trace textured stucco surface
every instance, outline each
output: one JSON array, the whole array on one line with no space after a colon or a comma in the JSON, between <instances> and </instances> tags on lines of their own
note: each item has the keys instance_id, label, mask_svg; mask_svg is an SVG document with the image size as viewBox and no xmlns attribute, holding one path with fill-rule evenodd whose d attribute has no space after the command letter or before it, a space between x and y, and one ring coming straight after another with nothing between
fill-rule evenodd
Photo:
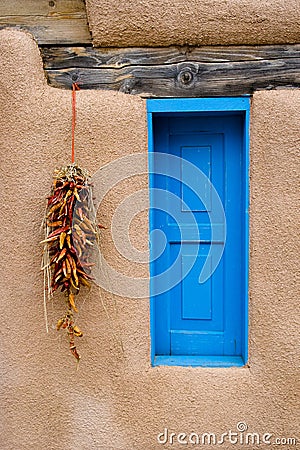
<instances>
[{"instance_id":1,"label":"textured stucco surface","mask_svg":"<svg viewBox=\"0 0 300 450\"><path fill-rule=\"evenodd\" d=\"M86 4L89 23L95 46L110 46L114 47L139 46L201 45L225 45L293 43L299 42L300 32L300 9L298 0L206 0L196 0L192 2L177 0L163 0L158 2L154 0L127 1L123 0L116 2L112 0L87 0Z\"/></svg>"},{"instance_id":2,"label":"textured stucco surface","mask_svg":"<svg viewBox=\"0 0 300 450\"><path fill-rule=\"evenodd\" d=\"M124 355L113 338L111 322L103 310L97 289L93 289L80 304L80 325L86 333L79 345L82 358L78 371L68 352L66 338L54 330L55 323L63 309L57 296L48 307L50 333L46 335L43 312L43 282L40 270L40 225L53 169L70 159L70 93L48 87L43 75L42 64L36 44L28 34L5 30L0 32L0 150L1 158L0 249L0 340L0 401L1 407L0 434L1 450L55 449L60 450L156 449L164 447L156 442L156 436L166 427L175 432L214 432L220 434L236 427L237 422L246 421L250 431L288 437L296 435L299 416L299 276L298 265L299 245L297 241L299 216L298 190L299 180L299 150L300 90L267 91L255 94L252 103L251 136L251 241L250 266L250 368L213 369L169 367L151 368L149 361L149 310L147 298L137 300L115 297L118 313L115 322L123 341ZM139 98L111 92L87 91L78 93L78 121L76 143L79 162L92 172L125 154L147 152L145 102ZM122 184L109 194L100 211L99 221L107 226L119 201L131 192L146 187L145 177L139 176ZM129 273L130 269L112 248L109 230L103 232L103 250L117 269ZM130 229L135 243L140 249L148 238L144 214L135 217ZM111 296L103 294L103 299L111 317L115 317ZM147 267L137 270L133 265L132 274L147 274ZM244 449L243 445L222 444L222 448ZM183 448L178 444L165 448Z\"/></svg>"}]
</instances>

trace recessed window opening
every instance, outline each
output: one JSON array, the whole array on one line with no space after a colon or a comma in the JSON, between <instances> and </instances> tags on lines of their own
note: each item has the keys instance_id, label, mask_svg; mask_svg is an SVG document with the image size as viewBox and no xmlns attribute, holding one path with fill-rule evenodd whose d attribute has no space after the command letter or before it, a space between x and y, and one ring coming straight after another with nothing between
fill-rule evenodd
<instances>
[{"instance_id":1,"label":"recessed window opening","mask_svg":"<svg viewBox=\"0 0 300 450\"><path fill-rule=\"evenodd\" d=\"M148 100L150 191L150 236L151 340L152 364L206 366L244 366L247 362L248 282L248 158L249 97L224 98Z\"/></svg>"}]
</instances>

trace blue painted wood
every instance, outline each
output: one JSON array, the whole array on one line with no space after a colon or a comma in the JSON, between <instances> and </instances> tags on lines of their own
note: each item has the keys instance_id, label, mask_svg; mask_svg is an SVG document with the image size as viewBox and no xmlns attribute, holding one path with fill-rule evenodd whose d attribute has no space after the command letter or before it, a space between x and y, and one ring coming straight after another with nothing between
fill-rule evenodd
<instances>
[{"instance_id":1,"label":"blue painted wood","mask_svg":"<svg viewBox=\"0 0 300 450\"><path fill-rule=\"evenodd\" d=\"M219 357L221 356L209 356L211 357L203 356L155 356L153 362L153 366L171 366L200 367L230 368L228 367L241 367L245 366L244 360L242 357L234 356L231 357L227 356Z\"/></svg>"},{"instance_id":2,"label":"blue painted wood","mask_svg":"<svg viewBox=\"0 0 300 450\"><path fill-rule=\"evenodd\" d=\"M244 261L243 270L243 290L244 294L243 311L243 317L244 319L243 324L244 334L241 347L242 349L242 355L246 364L248 361L248 345L249 311L249 299L248 295L249 277L249 248L250 244L249 237L249 206L250 202L249 193L250 165L249 157L250 141L250 100L247 108L244 113L243 145L242 175L244 180L243 189L243 226L244 232L243 263Z\"/></svg>"},{"instance_id":3,"label":"blue painted wood","mask_svg":"<svg viewBox=\"0 0 300 450\"><path fill-rule=\"evenodd\" d=\"M154 166L153 155L154 143L152 114L147 113L148 131L148 146L149 150L148 157L149 179L149 187L153 186L155 178L154 175ZM154 343L154 336L156 336L157 332L155 324L156 311L155 307L156 299L152 291L153 286L150 281L150 325L151 341L150 354L151 364L154 365L156 349ZM152 280L155 272L155 266L152 261L154 260L153 255L155 250L149 238L149 249L150 261L149 268L150 280ZM155 216L153 208L149 208L149 227L150 233L152 229L150 224L154 224L154 218ZM153 203L152 188L149 191L149 200L151 206Z\"/></svg>"},{"instance_id":4,"label":"blue painted wood","mask_svg":"<svg viewBox=\"0 0 300 450\"><path fill-rule=\"evenodd\" d=\"M199 212L209 210L211 210L211 191L209 183L205 183L201 188L201 192L204 199L204 204L201 200L185 183L181 183L181 197L187 206L183 205L182 211L188 211ZM180 156L183 160L187 160L199 167L201 167L201 171L206 175L209 180L211 180L211 146L205 146L199 147L195 146L180 146ZM191 176L189 168L186 164L181 164L181 179L187 179ZM202 181L201 177L197 177L196 182L200 185Z\"/></svg>"},{"instance_id":5,"label":"blue painted wood","mask_svg":"<svg viewBox=\"0 0 300 450\"><path fill-rule=\"evenodd\" d=\"M178 365L178 358L197 357L220 357L241 358L246 362L247 354L247 298L248 212L248 142L246 138L248 122L249 98L222 99L148 100L150 187L160 189L159 193L150 193L150 230L160 229L167 236L167 245L162 255L150 264L151 279L167 270L172 265L181 272L189 260L195 259L195 263L183 281L160 295L153 295L153 281L151 285L151 311L152 363L156 365L157 357L176 355ZM171 168L173 177L152 174L165 168L156 167L154 155L158 152L167 152L179 157L183 156L201 169L211 180L217 190L225 208L227 224L227 240L224 254L220 264L209 280L202 284L197 281L196 271L199 271L199 263L207 258L209 246L222 245L222 239L211 241L210 223L208 215L202 203L189 188L182 183L182 176L189 176L184 165L180 164ZM170 202L167 193L171 193L184 200L187 205L176 210L176 219L162 210L155 210L156 203ZM189 107L194 112L208 108L210 112L221 108L220 114L174 114L173 108L185 113ZM209 186L202 186L202 197L208 210L212 207ZM157 243L155 237L151 241L151 261L155 256ZM201 238L191 225L191 214L196 221ZM215 223L216 228L222 229L222 223ZM223 113L229 111L242 111L239 113ZM192 211L188 211L189 205Z\"/></svg>"},{"instance_id":6,"label":"blue painted wood","mask_svg":"<svg viewBox=\"0 0 300 450\"><path fill-rule=\"evenodd\" d=\"M147 113L164 112L168 113L173 112L177 113L180 112L212 112L221 112L225 111L229 112L234 111L249 111L249 96L242 97L235 97L203 98L186 98L182 99L178 98L170 99L151 99L147 100Z\"/></svg>"},{"instance_id":7,"label":"blue painted wood","mask_svg":"<svg viewBox=\"0 0 300 450\"><path fill-rule=\"evenodd\" d=\"M182 311L182 319L199 320L212 320L212 279L210 278L203 283L198 283L199 275L207 257L206 255L197 255L195 260L193 256L187 255L181 255L182 273L181 291ZM187 277L183 277L183 273L187 273L188 268L192 266L192 268ZM209 257L211 261L211 256L209 256ZM212 267L211 262L210 265Z\"/></svg>"}]
</instances>

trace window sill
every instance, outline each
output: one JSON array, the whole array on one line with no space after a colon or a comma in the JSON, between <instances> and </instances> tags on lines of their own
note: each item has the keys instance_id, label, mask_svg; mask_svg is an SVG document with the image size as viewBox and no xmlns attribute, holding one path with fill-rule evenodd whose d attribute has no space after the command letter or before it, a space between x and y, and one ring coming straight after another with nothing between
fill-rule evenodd
<instances>
[{"instance_id":1,"label":"window sill","mask_svg":"<svg viewBox=\"0 0 300 450\"><path fill-rule=\"evenodd\" d=\"M204 356L188 356L177 355L173 356L156 356L154 359L153 366L172 366L195 367L214 367L218 368L233 367L245 367L244 359L240 356L210 356L212 357Z\"/></svg>"}]
</instances>

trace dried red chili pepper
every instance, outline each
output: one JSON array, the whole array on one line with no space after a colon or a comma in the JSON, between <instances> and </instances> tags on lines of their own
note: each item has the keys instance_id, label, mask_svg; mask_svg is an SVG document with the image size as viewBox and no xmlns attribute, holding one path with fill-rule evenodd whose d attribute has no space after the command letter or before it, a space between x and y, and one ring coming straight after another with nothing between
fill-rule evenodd
<instances>
[{"instance_id":1,"label":"dried red chili pepper","mask_svg":"<svg viewBox=\"0 0 300 450\"><path fill-rule=\"evenodd\" d=\"M55 171L51 194L48 198L45 219L45 238L42 242L44 245L44 262L47 258L47 263L42 265L49 275L45 277L49 282L48 291L51 295L60 288L65 294L67 309L66 314L57 323L57 329L66 329L69 337L70 351L79 362L80 356L77 351L75 343L75 337L81 337L84 333L74 324L73 313L77 313L78 309L75 302L75 297L83 286L90 288L90 281L94 281L91 275L91 268L94 264L90 259L91 248L98 243L98 226L95 221L95 211L91 211L92 199L92 193L90 181L88 174L76 164L72 164Z\"/></svg>"}]
</instances>

